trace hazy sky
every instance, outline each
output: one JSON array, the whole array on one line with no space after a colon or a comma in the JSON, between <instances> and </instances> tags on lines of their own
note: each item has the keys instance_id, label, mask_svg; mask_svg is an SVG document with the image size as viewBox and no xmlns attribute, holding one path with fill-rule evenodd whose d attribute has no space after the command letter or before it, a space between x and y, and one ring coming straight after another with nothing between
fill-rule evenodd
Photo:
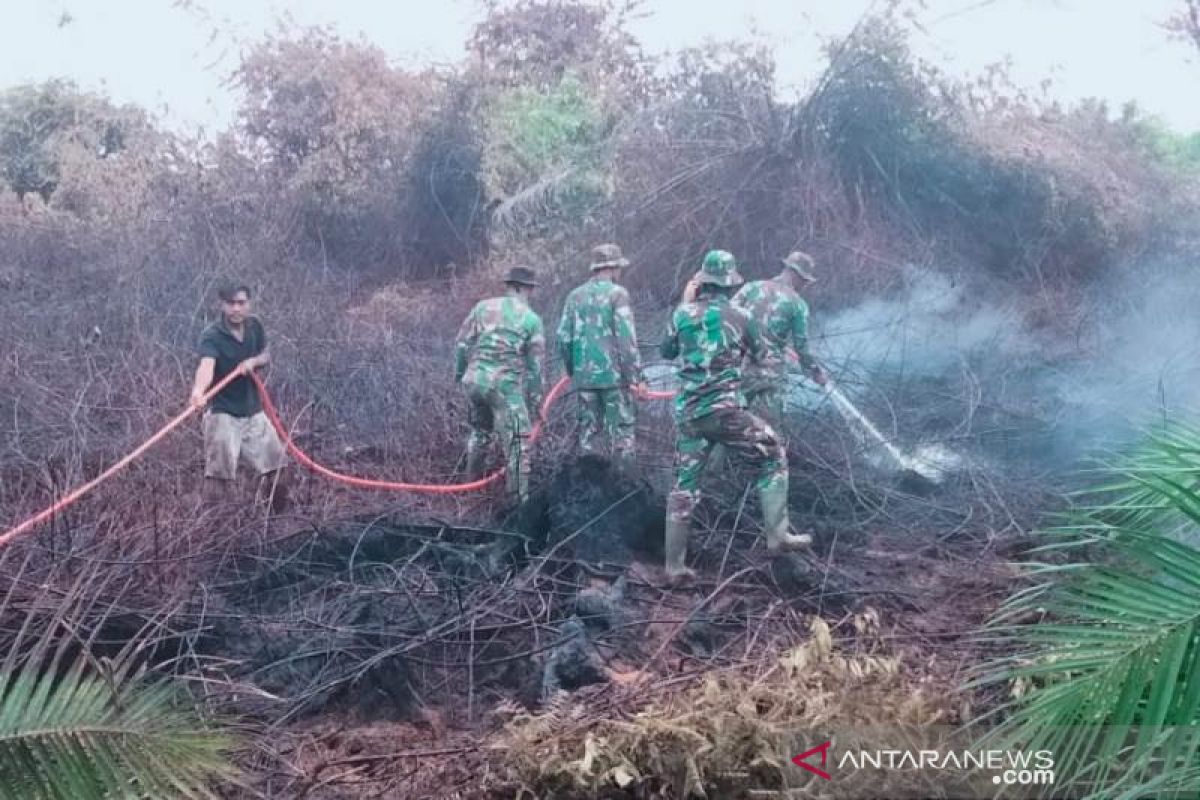
<instances>
[{"instance_id":1,"label":"hazy sky","mask_svg":"<svg viewBox=\"0 0 1200 800\"><path fill-rule=\"evenodd\" d=\"M452 62L460 58L470 27L483 13L476 0L165 0L0 0L0 87L58 76L70 77L85 87L104 90L117 100L136 102L163 116L172 127L205 126L209 131L229 125L238 98L223 82L236 65L240 49L274 28L283 13L300 25L331 25L346 37L363 37L381 46L397 63ZM1117 108L1129 98L1181 131L1200 131L1199 65L1196 51L1170 39L1160 25L1183 0L926 0L913 43L918 53L955 73L976 73L987 65L1011 57L1013 77L1030 87L1052 77L1051 95L1066 100L1099 95ZM644 0L643 15L630 26L652 53L703 43L707 38L757 38L775 48L782 83L802 89L814 79L821 61L820 41L845 34L872 4L871 0L749 0L716 2L697 0Z\"/></svg>"}]
</instances>

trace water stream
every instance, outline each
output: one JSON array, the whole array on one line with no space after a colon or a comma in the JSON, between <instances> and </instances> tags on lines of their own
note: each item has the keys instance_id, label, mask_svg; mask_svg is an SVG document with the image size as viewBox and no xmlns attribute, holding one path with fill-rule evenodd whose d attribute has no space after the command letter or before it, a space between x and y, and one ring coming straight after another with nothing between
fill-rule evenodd
<instances>
[{"instance_id":1,"label":"water stream","mask_svg":"<svg viewBox=\"0 0 1200 800\"><path fill-rule=\"evenodd\" d=\"M877 468L889 471L913 473L933 483L940 483L947 474L962 465L962 457L942 444L923 444L910 453L904 452L877 428L831 380L823 391L844 420L863 449L864 457ZM645 372L652 387L656 389L678 389L673 364L648 365ZM814 394L798 380L787 398L789 404L811 407Z\"/></svg>"},{"instance_id":2,"label":"water stream","mask_svg":"<svg viewBox=\"0 0 1200 800\"><path fill-rule=\"evenodd\" d=\"M831 380L825 387L825 391L860 443L866 447L867 454L878 466L900 472L910 472L935 483L940 482L949 470L957 466L962 461L957 454L941 445L924 445L911 454L904 453L883 434L858 409Z\"/></svg>"}]
</instances>

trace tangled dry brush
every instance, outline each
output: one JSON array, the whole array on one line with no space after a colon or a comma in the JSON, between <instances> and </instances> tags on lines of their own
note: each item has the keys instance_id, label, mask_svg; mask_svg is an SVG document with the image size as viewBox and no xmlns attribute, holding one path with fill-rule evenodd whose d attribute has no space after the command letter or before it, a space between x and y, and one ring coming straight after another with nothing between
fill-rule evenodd
<instances>
[{"instance_id":1,"label":"tangled dry brush","mask_svg":"<svg viewBox=\"0 0 1200 800\"><path fill-rule=\"evenodd\" d=\"M696 596L659 591L636 564L654 561L672 449L668 409L647 406L640 421L640 475L612 475L604 464L570 464L571 414L560 408L539 451L539 499L506 516L488 495L452 499L367 495L305 477L290 515L270 518L254 507L218 516L197 497L199 430L187 427L114 482L0 556L17 609L98 649L137 639L149 660L186 678L209 708L271 731L245 759L268 796L414 796L523 786L536 794L719 787L795 789L782 765L798 728L855 724L877 707L895 708L894 723L960 720L970 699L920 686L950 686L971 657L960 637L987 614L1010 576L1000 559L1014 551L1055 488L1033 448L1052 422L1007 364L974 350L931 368L919 354L882 364L836 345L862 331L822 329L822 321L904 293L914 267L956 283L969 296L1012 305L1038 359L1080 358L1089 285L1140 260L1193 252L1196 188L1162 159L1161 130L1131 110L1114 118L1099 106L1046 107L1006 86L1000 73L957 85L913 58L895 18L869 18L829 50L826 67L798 101L782 99L769 54L744 44L686 52L667 64L645 56L616 8L525 0L490 12L460 65L417 72L391 66L380 50L319 31L293 32L256 45L233 77L244 99L237 127L197 141L158 128L144 113L55 82L0 94L0 157L8 190L0 194L1 518L18 521L115 460L180 410L214 282L235 275L254 284L276 356L269 382L301 447L346 472L435 481L456 475L465 414L451 381L450 348L456 324L509 263L531 262L547 280L534 304L551 321L595 241L618 240L636 265L628 276L649 361L668 306L706 248L733 250L756 278L771 273L778 256L800 246L823 266L813 297L818 351L845 352L836 373L886 429L953 447L967 460L933 496L893 481L870 466L862 447L828 406L816 402L793 416L792 510L819 542L811 559L767 560L741 480L714 481L696 548L710 581ZM564 697L542 692L547 662L574 641L617 676ZM624 571L619 619L579 612L580 597L610 591ZM21 616L0 624L0 635L14 638Z\"/></svg>"}]
</instances>

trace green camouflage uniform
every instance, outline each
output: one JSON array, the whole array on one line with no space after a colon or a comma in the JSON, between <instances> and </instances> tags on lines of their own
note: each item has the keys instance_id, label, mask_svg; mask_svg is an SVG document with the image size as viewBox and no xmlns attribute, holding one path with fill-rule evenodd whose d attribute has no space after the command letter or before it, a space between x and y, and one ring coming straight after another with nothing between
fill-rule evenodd
<instances>
[{"instance_id":1,"label":"green camouflage uniform","mask_svg":"<svg viewBox=\"0 0 1200 800\"><path fill-rule=\"evenodd\" d=\"M694 302L681 305L673 315L660 352L665 359L680 358L680 390L674 403L678 430L674 486L668 500L668 518L679 522L688 523L700 498L699 480L714 444L719 444L743 455L758 472L757 487L762 490L786 493L788 474L785 453L773 428L747 410L742 388L742 367L745 358L759 359L764 353L764 344L755 322L734 306L725 296L704 294Z\"/></svg>"},{"instance_id":2,"label":"green camouflage uniform","mask_svg":"<svg viewBox=\"0 0 1200 800\"><path fill-rule=\"evenodd\" d=\"M469 402L468 471L476 478L480 476L488 450L498 432L506 452L507 490L523 499L527 496L530 465L528 438L531 428L529 407L538 410L542 397L541 368L545 345L542 321L522 297L509 295L480 301L472 310L460 328L456 339L455 380L461 382Z\"/></svg>"},{"instance_id":3,"label":"green camouflage uniform","mask_svg":"<svg viewBox=\"0 0 1200 800\"><path fill-rule=\"evenodd\" d=\"M635 404L630 387L642 381L640 358L636 344L635 325L627 290L610 280L596 277L572 291L567 297L556 335L560 356L578 394L579 447L584 454L597 452L602 434L607 437L615 457L627 465L634 460L635 428Z\"/></svg>"},{"instance_id":4,"label":"green camouflage uniform","mask_svg":"<svg viewBox=\"0 0 1200 800\"><path fill-rule=\"evenodd\" d=\"M794 348L802 368L811 369L815 364L807 345L808 306L794 289L776 280L760 280L745 284L733 299L733 304L757 322L761 332L765 351L761 361L746 365L744 389L749 407L769 422L782 435L784 397L786 393L790 348Z\"/></svg>"}]
</instances>

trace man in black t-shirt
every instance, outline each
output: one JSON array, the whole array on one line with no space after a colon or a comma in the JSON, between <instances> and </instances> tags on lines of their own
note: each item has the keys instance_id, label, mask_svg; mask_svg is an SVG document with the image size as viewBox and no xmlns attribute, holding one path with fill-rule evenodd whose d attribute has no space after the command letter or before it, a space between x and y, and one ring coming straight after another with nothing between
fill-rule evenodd
<instances>
[{"instance_id":1,"label":"man in black t-shirt","mask_svg":"<svg viewBox=\"0 0 1200 800\"><path fill-rule=\"evenodd\" d=\"M282 479L286 456L285 448L264 412L256 387L249 376L253 370L271 363L266 336L261 322L250 314L250 289L244 285L228 284L218 288L222 317L203 331L198 348L200 359L195 375L191 396L193 405L202 406L209 387L235 372L240 374L214 397L203 418L206 496L211 499L227 496L236 477L239 460L244 461L262 478L273 486L272 508L279 511L286 503L286 488Z\"/></svg>"}]
</instances>

